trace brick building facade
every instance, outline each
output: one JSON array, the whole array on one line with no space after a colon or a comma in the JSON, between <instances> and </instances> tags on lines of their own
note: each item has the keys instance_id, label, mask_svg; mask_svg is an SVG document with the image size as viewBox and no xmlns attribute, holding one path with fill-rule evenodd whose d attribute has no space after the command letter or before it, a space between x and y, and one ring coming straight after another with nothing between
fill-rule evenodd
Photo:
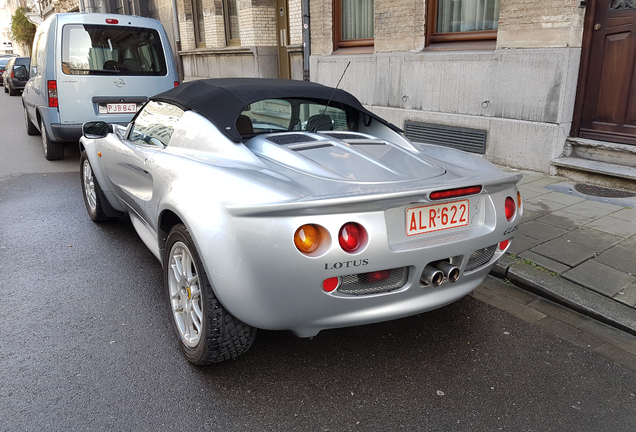
<instances>
[{"instance_id":1,"label":"brick building facade","mask_svg":"<svg viewBox=\"0 0 636 432\"><path fill-rule=\"evenodd\" d=\"M303 74L302 39L302 15L301 0L176 0L181 41L180 57L183 63L184 80L189 80L205 78L241 76L247 77L288 78L302 79ZM283 24L277 20L279 14L282 18Z\"/></svg>"}]
</instances>

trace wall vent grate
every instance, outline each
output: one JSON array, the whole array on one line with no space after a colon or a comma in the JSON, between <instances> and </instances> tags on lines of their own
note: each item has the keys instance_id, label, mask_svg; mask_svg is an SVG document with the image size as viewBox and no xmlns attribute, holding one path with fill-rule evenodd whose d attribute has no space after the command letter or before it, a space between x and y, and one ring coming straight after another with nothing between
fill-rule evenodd
<instances>
[{"instance_id":1,"label":"wall vent grate","mask_svg":"<svg viewBox=\"0 0 636 432\"><path fill-rule=\"evenodd\" d=\"M453 148L469 152L481 154L485 154L487 131L485 130L464 128L449 126L410 121L405 121L405 134L408 139L415 142L434 144Z\"/></svg>"}]
</instances>

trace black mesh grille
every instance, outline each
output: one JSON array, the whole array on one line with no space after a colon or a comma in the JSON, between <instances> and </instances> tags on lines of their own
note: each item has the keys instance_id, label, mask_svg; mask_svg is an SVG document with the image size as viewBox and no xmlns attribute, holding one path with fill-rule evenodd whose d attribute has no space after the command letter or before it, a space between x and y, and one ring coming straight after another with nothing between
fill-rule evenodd
<instances>
[{"instance_id":1,"label":"black mesh grille","mask_svg":"<svg viewBox=\"0 0 636 432\"><path fill-rule=\"evenodd\" d=\"M480 267L484 265L490 261L494 255L497 245L492 246L488 247L475 251L470 257L464 271L471 271Z\"/></svg>"},{"instance_id":2,"label":"black mesh grille","mask_svg":"<svg viewBox=\"0 0 636 432\"><path fill-rule=\"evenodd\" d=\"M366 295L392 291L400 288L404 286L408 278L408 267L402 267L393 269L373 272L353 275L342 276L340 285L336 291L343 294L358 295Z\"/></svg>"},{"instance_id":3,"label":"black mesh grille","mask_svg":"<svg viewBox=\"0 0 636 432\"><path fill-rule=\"evenodd\" d=\"M267 137L268 140L275 143L280 145L297 143L304 142L309 142L316 141L316 139L307 135L303 134L282 134L280 135L276 135Z\"/></svg>"}]
</instances>

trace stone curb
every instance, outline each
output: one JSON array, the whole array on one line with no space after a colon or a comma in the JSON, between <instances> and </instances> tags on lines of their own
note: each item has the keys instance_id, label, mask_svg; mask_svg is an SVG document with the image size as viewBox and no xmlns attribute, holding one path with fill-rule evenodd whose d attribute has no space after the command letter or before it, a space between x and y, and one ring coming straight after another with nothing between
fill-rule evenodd
<instances>
[{"instance_id":1,"label":"stone curb","mask_svg":"<svg viewBox=\"0 0 636 432\"><path fill-rule=\"evenodd\" d=\"M500 259L491 272L492 276L508 280L518 287L534 293L595 319L632 334L636 336L636 310L579 285L554 275L542 268L516 260L506 254Z\"/></svg>"}]
</instances>

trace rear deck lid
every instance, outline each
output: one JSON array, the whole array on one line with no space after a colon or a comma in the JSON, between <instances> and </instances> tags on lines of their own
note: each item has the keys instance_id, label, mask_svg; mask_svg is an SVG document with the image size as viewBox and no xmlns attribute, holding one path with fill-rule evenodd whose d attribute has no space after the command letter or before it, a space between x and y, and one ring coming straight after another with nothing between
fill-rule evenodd
<instances>
[{"instance_id":1,"label":"rear deck lid","mask_svg":"<svg viewBox=\"0 0 636 432\"><path fill-rule=\"evenodd\" d=\"M248 147L257 155L293 170L315 177L364 183L377 183L409 181L431 179L442 175L447 171L444 167L418 153L410 152L397 145L362 134L351 132L325 134L297 132L298 133L273 134L265 137L258 137L248 142Z\"/></svg>"}]
</instances>

